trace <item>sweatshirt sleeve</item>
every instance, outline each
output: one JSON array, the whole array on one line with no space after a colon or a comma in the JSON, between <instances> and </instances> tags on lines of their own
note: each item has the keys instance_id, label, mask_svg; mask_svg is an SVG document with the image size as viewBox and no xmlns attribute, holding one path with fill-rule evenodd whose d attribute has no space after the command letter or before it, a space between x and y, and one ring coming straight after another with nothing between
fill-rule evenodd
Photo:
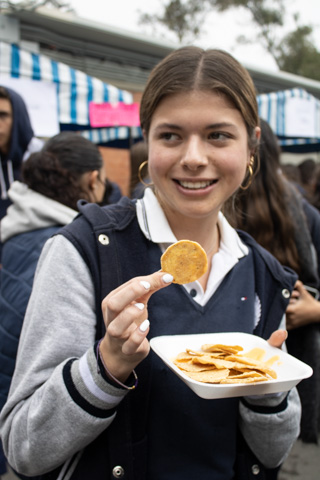
<instances>
[{"instance_id":1,"label":"sweatshirt sleeve","mask_svg":"<svg viewBox=\"0 0 320 480\"><path fill-rule=\"evenodd\" d=\"M301 405L297 389L293 388L291 391L278 394L273 394L256 397L244 397L240 402L240 429L247 443L254 454L266 468L275 468L281 464L285 460L298 436L300 431Z\"/></svg>"},{"instance_id":2,"label":"sweatshirt sleeve","mask_svg":"<svg viewBox=\"0 0 320 480\"><path fill-rule=\"evenodd\" d=\"M116 414L116 407L128 392L108 382L99 371L94 347L96 318L93 286L89 270L76 249L67 239L59 235L47 242L40 257L34 283L23 326L19 347L16 368L12 381L8 400L1 413L0 421L1 435L5 453L11 466L17 471L26 475L38 475L51 470L64 463L67 459L90 443L104 430L110 425Z\"/></svg>"}]
</instances>

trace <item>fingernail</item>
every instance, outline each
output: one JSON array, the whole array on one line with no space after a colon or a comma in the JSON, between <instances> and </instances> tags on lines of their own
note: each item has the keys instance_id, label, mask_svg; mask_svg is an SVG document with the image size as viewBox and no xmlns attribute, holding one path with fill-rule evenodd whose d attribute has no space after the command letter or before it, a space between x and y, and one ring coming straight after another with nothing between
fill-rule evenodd
<instances>
[{"instance_id":1,"label":"fingernail","mask_svg":"<svg viewBox=\"0 0 320 480\"><path fill-rule=\"evenodd\" d=\"M142 311L144 308L144 304L142 303L136 303L135 305L138 309Z\"/></svg>"},{"instance_id":2,"label":"fingernail","mask_svg":"<svg viewBox=\"0 0 320 480\"><path fill-rule=\"evenodd\" d=\"M174 279L172 275L167 273L165 275L164 274L162 278L164 282L165 283L171 283L173 280Z\"/></svg>"},{"instance_id":3,"label":"fingernail","mask_svg":"<svg viewBox=\"0 0 320 480\"><path fill-rule=\"evenodd\" d=\"M146 321L145 319L139 327L140 331L145 332L149 327L150 323L148 319L146 319Z\"/></svg>"},{"instance_id":4,"label":"fingernail","mask_svg":"<svg viewBox=\"0 0 320 480\"><path fill-rule=\"evenodd\" d=\"M149 282L145 281L140 281L140 283L146 290L150 289L151 286Z\"/></svg>"}]
</instances>

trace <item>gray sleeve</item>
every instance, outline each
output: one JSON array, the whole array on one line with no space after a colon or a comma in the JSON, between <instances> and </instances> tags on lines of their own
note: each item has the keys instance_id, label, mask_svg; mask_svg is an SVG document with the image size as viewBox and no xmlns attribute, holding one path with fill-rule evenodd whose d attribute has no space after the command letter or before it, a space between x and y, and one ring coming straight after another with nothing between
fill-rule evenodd
<instances>
[{"instance_id":1,"label":"gray sleeve","mask_svg":"<svg viewBox=\"0 0 320 480\"><path fill-rule=\"evenodd\" d=\"M274 468L280 465L285 460L289 453L300 432L301 405L297 389L293 388L289 393L285 392L279 395L266 395L264 399L249 397L240 402L240 429L246 441L250 448L256 456L266 468Z\"/></svg>"},{"instance_id":2,"label":"gray sleeve","mask_svg":"<svg viewBox=\"0 0 320 480\"><path fill-rule=\"evenodd\" d=\"M116 407L126 394L126 390L119 389L110 384L99 374L94 349L96 316L93 286L89 270L77 251L69 241L59 235L47 242L40 258L20 340L16 367L11 386L8 400L1 413L0 421L1 435L5 453L11 466L19 472L29 475L38 475L55 468L93 441L112 421L116 413Z\"/></svg>"}]
</instances>

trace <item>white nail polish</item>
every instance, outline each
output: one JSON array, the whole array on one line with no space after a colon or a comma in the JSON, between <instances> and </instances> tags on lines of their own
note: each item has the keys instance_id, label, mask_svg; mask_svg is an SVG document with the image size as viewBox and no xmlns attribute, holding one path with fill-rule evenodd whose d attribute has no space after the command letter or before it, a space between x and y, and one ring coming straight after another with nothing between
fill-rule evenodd
<instances>
[{"instance_id":1,"label":"white nail polish","mask_svg":"<svg viewBox=\"0 0 320 480\"><path fill-rule=\"evenodd\" d=\"M144 311L144 304L142 303L136 303L135 305L138 309L142 311L143 309Z\"/></svg>"},{"instance_id":2,"label":"white nail polish","mask_svg":"<svg viewBox=\"0 0 320 480\"><path fill-rule=\"evenodd\" d=\"M149 282L145 281L140 281L140 283L146 290L150 289L151 286Z\"/></svg>"},{"instance_id":3,"label":"white nail polish","mask_svg":"<svg viewBox=\"0 0 320 480\"><path fill-rule=\"evenodd\" d=\"M143 321L139 328L142 332L146 332L146 331L149 327L150 323L148 319L147 319Z\"/></svg>"},{"instance_id":4,"label":"white nail polish","mask_svg":"<svg viewBox=\"0 0 320 480\"><path fill-rule=\"evenodd\" d=\"M163 275L162 280L163 278L164 283L171 283L173 280L173 276L171 274L165 273L167 274Z\"/></svg>"}]
</instances>

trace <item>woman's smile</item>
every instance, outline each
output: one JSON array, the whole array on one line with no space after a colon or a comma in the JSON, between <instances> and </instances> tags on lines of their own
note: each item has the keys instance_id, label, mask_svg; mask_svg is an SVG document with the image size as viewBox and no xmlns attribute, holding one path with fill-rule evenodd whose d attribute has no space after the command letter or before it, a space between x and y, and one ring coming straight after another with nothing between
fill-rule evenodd
<instances>
[{"instance_id":1,"label":"woman's smile","mask_svg":"<svg viewBox=\"0 0 320 480\"><path fill-rule=\"evenodd\" d=\"M203 181L201 180L193 181L177 180L173 180L175 181L182 187L187 189L190 190L201 190L205 189L211 185L213 185L214 181Z\"/></svg>"}]
</instances>

